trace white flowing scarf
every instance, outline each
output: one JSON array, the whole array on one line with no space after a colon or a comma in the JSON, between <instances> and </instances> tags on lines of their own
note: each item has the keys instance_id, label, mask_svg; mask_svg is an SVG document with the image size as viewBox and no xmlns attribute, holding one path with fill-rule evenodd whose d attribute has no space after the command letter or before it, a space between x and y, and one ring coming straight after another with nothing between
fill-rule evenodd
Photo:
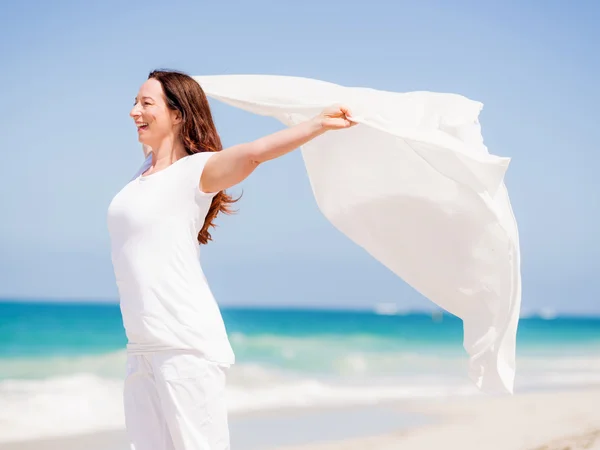
<instances>
[{"instance_id":1,"label":"white flowing scarf","mask_svg":"<svg viewBox=\"0 0 600 450\"><path fill-rule=\"evenodd\" d=\"M520 255L517 226L503 179L510 159L489 154L483 142L478 118L482 104L454 94L423 92L400 93L344 86L307 78L261 75L194 76L209 97L253 113L273 117L290 127L319 114L323 108L336 104L348 105L358 126L323 134L304 145L301 150L316 202L324 215L341 232L430 300L463 321L464 347L469 356L469 376L483 392L512 393L514 385L516 338L521 299Z\"/></svg>"}]
</instances>

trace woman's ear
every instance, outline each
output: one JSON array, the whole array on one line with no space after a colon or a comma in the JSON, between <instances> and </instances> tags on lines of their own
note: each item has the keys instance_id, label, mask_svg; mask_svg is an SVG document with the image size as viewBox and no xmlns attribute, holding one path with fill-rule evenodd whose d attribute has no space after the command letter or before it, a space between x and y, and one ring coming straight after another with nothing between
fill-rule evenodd
<instances>
[{"instance_id":1,"label":"woman's ear","mask_svg":"<svg viewBox=\"0 0 600 450\"><path fill-rule=\"evenodd\" d=\"M181 112L177 110L173 111L172 112L172 121L173 125L178 125L182 123L183 121L183 116Z\"/></svg>"}]
</instances>

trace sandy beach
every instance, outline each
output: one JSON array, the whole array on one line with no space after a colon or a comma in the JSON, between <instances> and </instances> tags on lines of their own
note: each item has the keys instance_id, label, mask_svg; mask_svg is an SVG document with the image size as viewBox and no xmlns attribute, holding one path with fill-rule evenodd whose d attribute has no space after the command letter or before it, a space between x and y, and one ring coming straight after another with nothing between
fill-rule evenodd
<instances>
[{"instance_id":1,"label":"sandy beach","mask_svg":"<svg viewBox=\"0 0 600 450\"><path fill-rule=\"evenodd\" d=\"M595 388L558 392L542 392L496 397L481 396L477 397L411 401L369 407L287 412L275 414L263 413L232 419L232 449L239 450L262 448L266 450L354 450L368 448L372 450L428 450L446 448L459 448L463 450L600 450L600 388ZM94 434L16 443L0 444L0 450L127 450L126 436L122 430ZM284 436L289 434L290 427L300 430L310 430L296 437L304 442L298 445L280 445ZM394 420L394 410L397 414L398 426L388 423L382 425L388 432L377 431L377 422ZM410 415L431 418L429 423L417 420L406 422ZM263 441L248 439L249 431L257 436L268 436ZM358 421L372 421L361 432ZM332 429L338 429L337 433L326 433ZM345 430L345 437L338 435Z\"/></svg>"},{"instance_id":2,"label":"sandy beach","mask_svg":"<svg viewBox=\"0 0 600 450\"><path fill-rule=\"evenodd\" d=\"M289 447L284 450L355 450L367 448L381 450L427 450L447 448L459 448L463 450L572 450L588 449L600 450L600 388L563 392L548 392L517 395L510 397L481 397L412 403L408 409L440 417L439 423L402 432L358 440L317 445Z\"/></svg>"}]
</instances>

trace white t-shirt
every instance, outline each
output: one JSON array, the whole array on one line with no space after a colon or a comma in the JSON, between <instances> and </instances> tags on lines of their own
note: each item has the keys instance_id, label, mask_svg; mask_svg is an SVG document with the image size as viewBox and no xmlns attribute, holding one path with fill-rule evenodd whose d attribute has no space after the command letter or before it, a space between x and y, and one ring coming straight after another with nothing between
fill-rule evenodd
<instances>
[{"instance_id":1,"label":"white t-shirt","mask_svg":"<svg viewBox=\"0 0 600 450\"><path fill-rule=\"evenodd\" d=\"M181 158L167 168L145 176L141 175L150 162L151 154L140 171L113 199L108 209L108 226L111 239L112 261L120 298L121 311L128 341L127 348L129 353L140 353L178 349L191 349L201 352L206 359L232 365L234 358L220 310L211 292L200 263L200 246L197 239L215 193L203 193L199 187L200 175L212 152L204 152Z\"/></svg>"}]
</instances>

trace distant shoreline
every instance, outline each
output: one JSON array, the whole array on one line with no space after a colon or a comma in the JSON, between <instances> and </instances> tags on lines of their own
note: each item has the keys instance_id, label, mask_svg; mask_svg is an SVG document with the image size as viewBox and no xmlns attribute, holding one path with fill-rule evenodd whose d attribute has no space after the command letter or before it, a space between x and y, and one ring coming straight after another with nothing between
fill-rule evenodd
<instances>
[{"instance_id":1,"label":"distant shoreline","mask_svg":"<svg viewBox=\"0 0 600 450\"><path fill-rule=\"evenodd\" d=\"M394 316L417 315L437 315L441 314L446 318L457 318L450 313L437 307L428 308L417 308L403 309L402 305L380 302L368 307L345 307L329 305L311 304L280 304L274 305L261 303L251 304L219 304L222 311L255 311L266 310L271 311L300 312L365 313ZM76 299L20 297L0 297L0 304L13 304L71 306L102 306L119 307L119 299ZM519 320L532 319L552 320L557 319L600 319L600 311L556 311L543 308L539 310L525 310Z\"/></svg>"}]
</instances>

